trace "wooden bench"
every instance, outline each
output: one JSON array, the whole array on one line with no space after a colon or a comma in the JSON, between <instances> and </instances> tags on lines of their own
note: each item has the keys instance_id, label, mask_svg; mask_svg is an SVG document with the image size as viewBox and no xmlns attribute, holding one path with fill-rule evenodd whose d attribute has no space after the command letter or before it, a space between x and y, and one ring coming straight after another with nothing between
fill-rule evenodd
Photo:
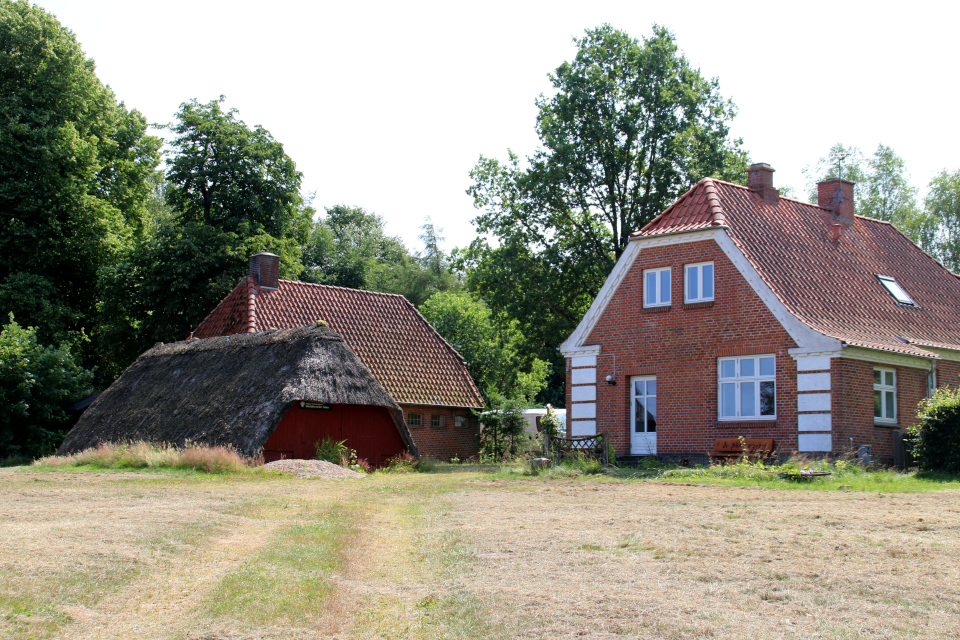
<instances>
[{"instance_id":1,"label":"wooden bench","mask_svg":"<svg viewBox=\"0 0 960 640\"><path fill-rule=\"evenodd\" d=\"M730 459L746 458L751 461L765 459L771 455L776 447L773 438L747 438L742 440L738 438L721 438L715 440L715 451L707 453L712 462L725 462ZM746 449L744 452L744 444Z\"/></svg>"}]
</instances>

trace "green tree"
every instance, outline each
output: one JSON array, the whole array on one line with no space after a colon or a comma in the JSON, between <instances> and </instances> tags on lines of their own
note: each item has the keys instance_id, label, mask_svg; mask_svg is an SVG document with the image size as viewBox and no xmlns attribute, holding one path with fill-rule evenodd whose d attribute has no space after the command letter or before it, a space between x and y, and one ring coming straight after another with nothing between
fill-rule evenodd
<instances>
[{"instance_id":1,"label":"green tree","mask_svg":"<svg viewBox=\"0 0 960 640\"><path fill-rule=\"evenodd\" d=\"M0 458L22 456L35 458L53 453L63 439L68 417L64 409L66 405L92 392L92 373L78 366L66 345L56 348L42 346L38 343L35 330L19 326L10 313L8 323L0 331Z\"/></svg>"},{"instance_id":2,"label":"green tree","mask_svg":"<svg viewBox=\"0 0 960 640\"><path fill-rule=\"evenodd\" d=\"M942 264L956 273L960 273L960 170L953 172L943 170L931 180L924 203L926 215L936 222L936 230L932 243L934 247L933 254L940 260Z\"/></svg>"},{"instance_id":3,"label":"green tree","mask_svg":"<svg viewBox=\"0 0 960 640\"><path fill-rule=\"evenodd\" d=\"M522 358L519 347L524 341L517 327L517 321L504 318L497 319L486 304L470 293L439 292L430 297L420 308L422 314L440 334L464 357L468 370L484 396L488 398L498 396L521 399L528 404L545 386L548 372L547 363L536 358Z\"/></svg>"},{"instance_id":4,"label":"green tree","mask_svg":"<svg viewBox=\"0 0 960 640\"><path fill-rule=\"evenodd\" d=\"M932 253L936 252L936 235L938 221L918 205L916 188L911 186L903 159L890 147L880 144L872 156L868 157L858 148L845 146L839 143L832 147L827 156L820 159L815 168L806 170L811 201L817 202L817 182L839 176L854 183L854 198L856 213L891 223L922 249Z\"/></svg>"},{"instance_id":5,"label":"green tree","mask_svg":"<svg viewBox=\"0 0 960 640\"><path fill-rule=\"evenodd\" d=\"M746 159L738 141L729 137L729 123L735 114L734 104L720 96L718 81L705 79L678 50L672 33L658 25L643 43L606 24L575 40L578 50L573 62L564 62L550 77L556 93L538 99L537 133L542 145L523 168L513 153L505 163L482 156L470 174L475 184L468 190L481 214L473 221L479 233L497 240L477 239L459 258L459 267L468 273L468 285L493 306L521 322L521 330L541 358L560 364L555 349L581 318L628 241L630 233L642 227L694 183L707 175L740 181L745 175ZM551 396L541 397L562 404L562 367L556 367Z\"/></svg>"},{"instance_id":6,"label":"green tree","mask_svg":"<svg viewBox=\"0 0 960 640\"><path fill-rule=\"evenodd\" d=\"M249 255L266 250L281 257L281 277L294 278L302 271L301 252L311 231L313 210L299 195L301 175L278 142L260 125L251 129L236 117L236 110L222 111L222 99L202 105L195 100L181 105L177 123L168 127L176 134L165 180L158 181L150 209L153 230L130 248L116 266L101 271L101 325L98 330L104 380L119 373L142 351L157 342L183 340L247 272ZM156 193L162 195L166 204L159 203Z\"/></svg>"},{"instance_id":7,"label":"green tree","mask_svg":"<svg viewBox=\"0 0 960 640\"><path fill-rule=\"evenodd\" d=\"M146 135L146 120L136 111L128 110L96 76L94 62L86 57L73 34L43 9L24 2L0 1L0 252L5 256L0 267L0 312L14 311L21 320L35 327L38 340L53 345L94 324L96 295L92 288L100 268L114 264L120 252L142 232L147 201L159 159L160 139Z\"/></svg>"}]
</instances>

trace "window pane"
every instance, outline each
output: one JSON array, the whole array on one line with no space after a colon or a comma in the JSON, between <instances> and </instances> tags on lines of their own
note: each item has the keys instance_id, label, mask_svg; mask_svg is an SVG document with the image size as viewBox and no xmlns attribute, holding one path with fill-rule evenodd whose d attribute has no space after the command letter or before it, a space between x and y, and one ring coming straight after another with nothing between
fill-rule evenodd
<instances>
[{"instance_id":1,"label":"window pane","mask_svg":"<svg viewBox=\"0 0 960 640\"><path fill-rule=\"evenodd\" d=\"M635 420L634 429L636 433L641 433L645 432L644 421L645 411L644 403L642 398L635 398Z\"/></svg>"},{"instance_id":2,"label":"window pane","mask_svg":"<svg viewBox=\"0 0 960 640\"><path fill-rule=\"evenodd\" d=\"M635 384L634 394L640 396L645 395L645 381L635 381L634 386Z\"/></svg>"},{"instance_id":3,"label":"window pane","mask_svg":"<svg viewBox=\"0 0 960 640\"><path fill-rule=\"evenodd\" d=\"M874 415L876 419L882 417L882 391L874 391Z\"/></svg>"},{"instance_id":4,"label":"window pane","mask_svg":"<svg viewBox=\"0 0 960 640\"><path fill-rule=\"evenodd\" d=\"M692 300L699 298L698 277L699 268L695 267L688 268L686 273L687 277L687 285L688 289L687 294L687 298Z\"/></svg>"},{"instance_id":5,"label":"window pane","mask_svg":"<svg viewBox=\"0 0 960 640\"><path fill-rule=\"evenodd\" d=\"M740 415L744 417L752 417L756 416L756 383L752 382L740 382Z\"/></svg>"},{"instance_id":6,"label":"window pane","mask_svg":"<svg viewBox=\"0 0 960 640\"><path fill-rule=\"evenodd\" d=\"M760 358L760 376L771 376L775 375L774 358Z\"/></svg>"},{"instance_id":7,"label":"window pane","mask_svg":"<svg viewBox=\"0 0 960 640\"><path fill-rule=\"evenodd\" d=\"M726 360L721 362L721 378L736 378L736 360Z\"/></svg>"},{"instance_id":8,"label":"window pane","mask_svg":"<svg viewBox=\"0 0 960 640\"><path fill-rule=\"evenodd\" d=\"M740 377L753 377L756 375L755 370L755 360L751 358L752 359L744 359L740 360Z\"/></svg>"},{"instance_id":9,"label":"window pane","mask_svg":"<svg viewBox=\"0 0 960 640\"><path fill-rule=\"evenodd\" d=\"M894 373L889 371L884 373L885 381L885 386L894 386Z\"/></svg>"},{"instance_id":10,"label":"window pane","mask_svg":"<svg viewBox=\"0 0 960 640\"><path fill-rule=\"evenodd\" d=\"M646 382L647 394L649 396L656 396L656 380L650 380Z\"/></svg>"},{"instance_id":11,"label":"window pane","mask_svg":"<svg viewBox=\"0 0 960 640\"><path fill-rule=\"evenodd\" d=\"M891 420L895 418L894 395L892 391L885 391L886 411L884 417Z\"/></svg>"},{"instance_id":12,"label":"window pane","mask_svg":"<svg viewBox=\"0 0 960 640\"><path fill-rule=\"evenodd\" d=\"M670 293L670 277L671 273L669 269L661 272L660 277L660 296L659 301L663 303L670 302L671 298Z\"/></svg>"},{"instance_id":13,"label":"window pane","mask_svg":"<svg viewBox=\"0 0 960 640\"><path fill-rule=\"evenodd\" d=\"M713 298L713 265L705 265L701 267L702 277L702 292L703 298L708 299Z\"/></svg>"},{"instance_id":14,"label":"window pane","mask_svg":"<svg viewBox=\"0 0 960 640\"><path fill-rule=\"evenodd\" d=\"M765 381L760 383L760 416L775 415L775 385L773 381Z\"/></svg>"},{"instance_id":15,"label":"window pane","mask_svg":"<svg viewBox=\"0 0 960 640\"><path fill-rule=\"evenodd\" d=\"M881 376L881 372L877 370L873 370L874 378L874 384L877 385L881 384L882 382Z\"/></svg>"},{"instance_id":16,"label":"window pane","mask_svg":"<svg viewBox=\"0 0 960 640\"><path fill-rule=\"evenodd\" d=\"M721 417L736 417L736 385L733 383L726 383L721 385Z\"/></svg>"},{"instance_id":17,"label":"window pane","mask_svg":"<svg viewBox=\"0 0 960 640\"><path fill-rule=\"evenodd\" d=\"M645 294L645 304L650 305L656 303L656 285L657 279L656 272L646 273Z\"/></svg>"},{"instance_id":18,"label":"window pane","mask_svg":"<svg viewBox=\"0 0 960 640\"><path fill-rule=\"evenodd\" d=\"M656 399L652 397L648 397L646 405L647 411L647 432L656 432Z\"/></svg>"}]
</instances>

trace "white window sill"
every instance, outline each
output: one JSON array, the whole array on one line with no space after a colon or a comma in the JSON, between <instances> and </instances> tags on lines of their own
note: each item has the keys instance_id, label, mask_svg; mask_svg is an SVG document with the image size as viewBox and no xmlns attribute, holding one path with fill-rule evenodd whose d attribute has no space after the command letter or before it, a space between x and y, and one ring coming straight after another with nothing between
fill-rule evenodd
<instances>
[{"instance_id":1,"label":"white window sill","mask_svg":"<svg viewBox=\"0 0 960 640\"><path fill-rule=\"evenodd\" d=\"M702 299L689 299L684 301L684 304L695 304L707 302L713 302L714 298L706 298Z\"/></svg>"},{"instance_id":2,"label":"white window sill","mask_svg":"<svg viewBox=\"0 0 960 640\"><path fill-rule=\"evenodd\" d=\"M896 420L892 421L882 420L875 419L874 424L875 427L892 428L899 428L900 426Z\"/></svg>"}]
</instances>

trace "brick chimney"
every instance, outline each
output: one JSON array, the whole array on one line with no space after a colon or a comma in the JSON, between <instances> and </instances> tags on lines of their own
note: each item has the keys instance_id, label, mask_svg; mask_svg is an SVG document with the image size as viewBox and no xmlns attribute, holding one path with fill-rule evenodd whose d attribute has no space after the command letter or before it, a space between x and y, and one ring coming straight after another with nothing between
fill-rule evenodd
<instances>
[{"instance_id":1,"label":"brick chimney","mask_svg":"<svg viewBox=\"0 0 960 640\"><path fill-rule=\"evenodd\" d=\"M254 277L258 284L263 288L278 289L279 269L279 256L269 253L259 253L250 257L249 268L249 274Z\"/></svg>"},{"instance_id":2,"label":"brick chimney","mask_svg":"<svg viewBox=\"0 0 960 640\"><path fill-rule=\"evenodd\" d=\"M775 171L769 164L763 163L755 163L748 168L748 187L759 195L767 204L774 205L778 205L780 196L779 192L773 185L773 174Z\"/></svg>"},{"instance_id":3,"label":"brick chimney","mask_svg":"<svg viewBox=\"0 0 960 640\"><path fill-rule=\"evenodd\" d=\"M836 214L839 223L846 226L851 226L854 221L854 183L837 178L833 178L818 183L818 205L831 210Z\"/></svg>"}]
</instances>

